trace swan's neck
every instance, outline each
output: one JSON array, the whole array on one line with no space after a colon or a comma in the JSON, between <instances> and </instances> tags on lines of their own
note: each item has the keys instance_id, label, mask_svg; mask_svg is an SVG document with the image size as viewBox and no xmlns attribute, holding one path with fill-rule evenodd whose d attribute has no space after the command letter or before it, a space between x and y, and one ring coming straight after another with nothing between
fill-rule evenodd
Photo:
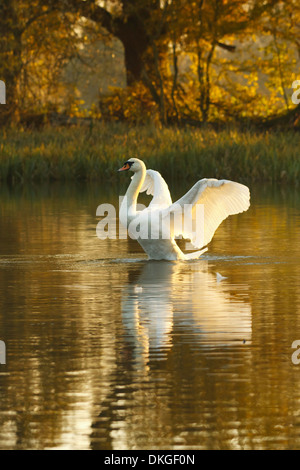
<instances>
[{"instance_id":1,"label":"swan's neck","mask_svg":"<svg viewBox=\"0 0 300 470\"><path fill-rule=\"evenodd\" d=\"M141 188L145 179L146 175L146 168L144 164L139 171L134 173L134 175L123 200L120 210L120 215L125 213L126 210L126 216L131 217L136 215L136 211L137 199Z\"/></svg>"}]
</instances>

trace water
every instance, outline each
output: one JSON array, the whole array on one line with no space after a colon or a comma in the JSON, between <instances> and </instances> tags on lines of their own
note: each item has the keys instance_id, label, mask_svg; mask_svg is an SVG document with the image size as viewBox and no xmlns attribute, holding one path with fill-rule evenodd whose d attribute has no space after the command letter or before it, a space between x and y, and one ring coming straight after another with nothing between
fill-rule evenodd
<instances>
[{"instance_id":1,"label":"water","mask_svg":"<svg viewBox=\"0 0 300 470\"><path fill-rule=\"evenodd\" d=\"M148 262L136 242L124 240L99 241L96 236L96 207L103 202L117 202L118 188L100 188L89 185L47 185L40 187L0 188L0 339L6 342L7 365L0 365L0 449L279 449L300 449L300 366L292 362L292 342L300 338L300 201L299 190L286 187L252 188L252 204L249 212L226 220L217 232L208 252L199 260L188 262ZM227 278L219 282L216 273Z\"/></svg>"}]
</instances>

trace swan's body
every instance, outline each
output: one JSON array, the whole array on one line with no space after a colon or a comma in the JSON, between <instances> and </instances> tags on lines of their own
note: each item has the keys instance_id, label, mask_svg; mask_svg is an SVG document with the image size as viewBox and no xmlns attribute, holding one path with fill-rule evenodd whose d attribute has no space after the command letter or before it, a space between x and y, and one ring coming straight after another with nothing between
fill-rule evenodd
<instances>
[{"instance_id":1,"label":"swan's body","mask_svg":"<svg viewBox=\"0 0 300 470\"><path fill-rule=\"evenodd\" d=\"M159 173L153 170L146 170L145 164L140 159L130 158L119 171L130 170L134 172L132 179L120 208L120 221L127 229L130 236L138 241L150 259L163 260L184 260L197 258L207 250L206 246L211 240L216 230L223 220L231 215L246 211L250 205L250 195L249 190L246 186L232 181L211 179L203 179L197 182L183 197L173 204L167 184ZM202 248L200 251L184 254L176 243L178 237L189 239L195 249ZM152 200L148 207L141 211L137 211L137 201L139 193L144 191L153 196ZM192 228L196 223L196 219L199 213L196 206L204 205L202 233L201 238ZM135 228L144 228L140 231Z\"/></svg>"}]
</instances>

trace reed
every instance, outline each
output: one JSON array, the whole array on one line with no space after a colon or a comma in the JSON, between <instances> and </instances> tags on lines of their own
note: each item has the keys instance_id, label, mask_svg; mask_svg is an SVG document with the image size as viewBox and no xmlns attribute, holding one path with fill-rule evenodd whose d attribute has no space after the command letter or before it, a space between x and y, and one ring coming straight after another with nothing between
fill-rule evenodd
<instances>
[{"instance_id":1,"label":"reed","mask_svg":"<svg viewBox=\"0 0 300 470\"><path fill-rule=\"evenodd\" d=\"M250 131L241 132L236 129L217 131L210 128L196 129L158 128L154 126L134 127L119 123L97 124L90 127L56 128L46 128L40 131L19 130L15 129L0 131L0 180L13 182L18 181L71 180L84 180L113 181L117 180L116 168L127 159L131 157L142 158L147 166L157 170L172 180L193 180L205 177L233 179L243 182L256 181L284 182L298 184L300 173L300 134L293 132L277 133L273 132L257 133Z\"/></svg>"}]
</instances>

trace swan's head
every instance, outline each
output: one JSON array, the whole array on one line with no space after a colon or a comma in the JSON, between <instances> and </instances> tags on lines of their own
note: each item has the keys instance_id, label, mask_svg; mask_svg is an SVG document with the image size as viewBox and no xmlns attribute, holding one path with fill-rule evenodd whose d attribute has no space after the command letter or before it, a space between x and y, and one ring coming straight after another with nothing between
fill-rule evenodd
<instances>
[{"instance_id":1,"label":"swan's head","mask_svg":"<svg viewBox=\"0 0 300 470\"><path fill-rule=\"evenodd\" d=\"M121 168L117 171L125 171L129 170L135 173L142 170L145 168L145 164L140 160L136 158L131 158L125 162L122 168Z\"/></svg>"}]
</instances>

